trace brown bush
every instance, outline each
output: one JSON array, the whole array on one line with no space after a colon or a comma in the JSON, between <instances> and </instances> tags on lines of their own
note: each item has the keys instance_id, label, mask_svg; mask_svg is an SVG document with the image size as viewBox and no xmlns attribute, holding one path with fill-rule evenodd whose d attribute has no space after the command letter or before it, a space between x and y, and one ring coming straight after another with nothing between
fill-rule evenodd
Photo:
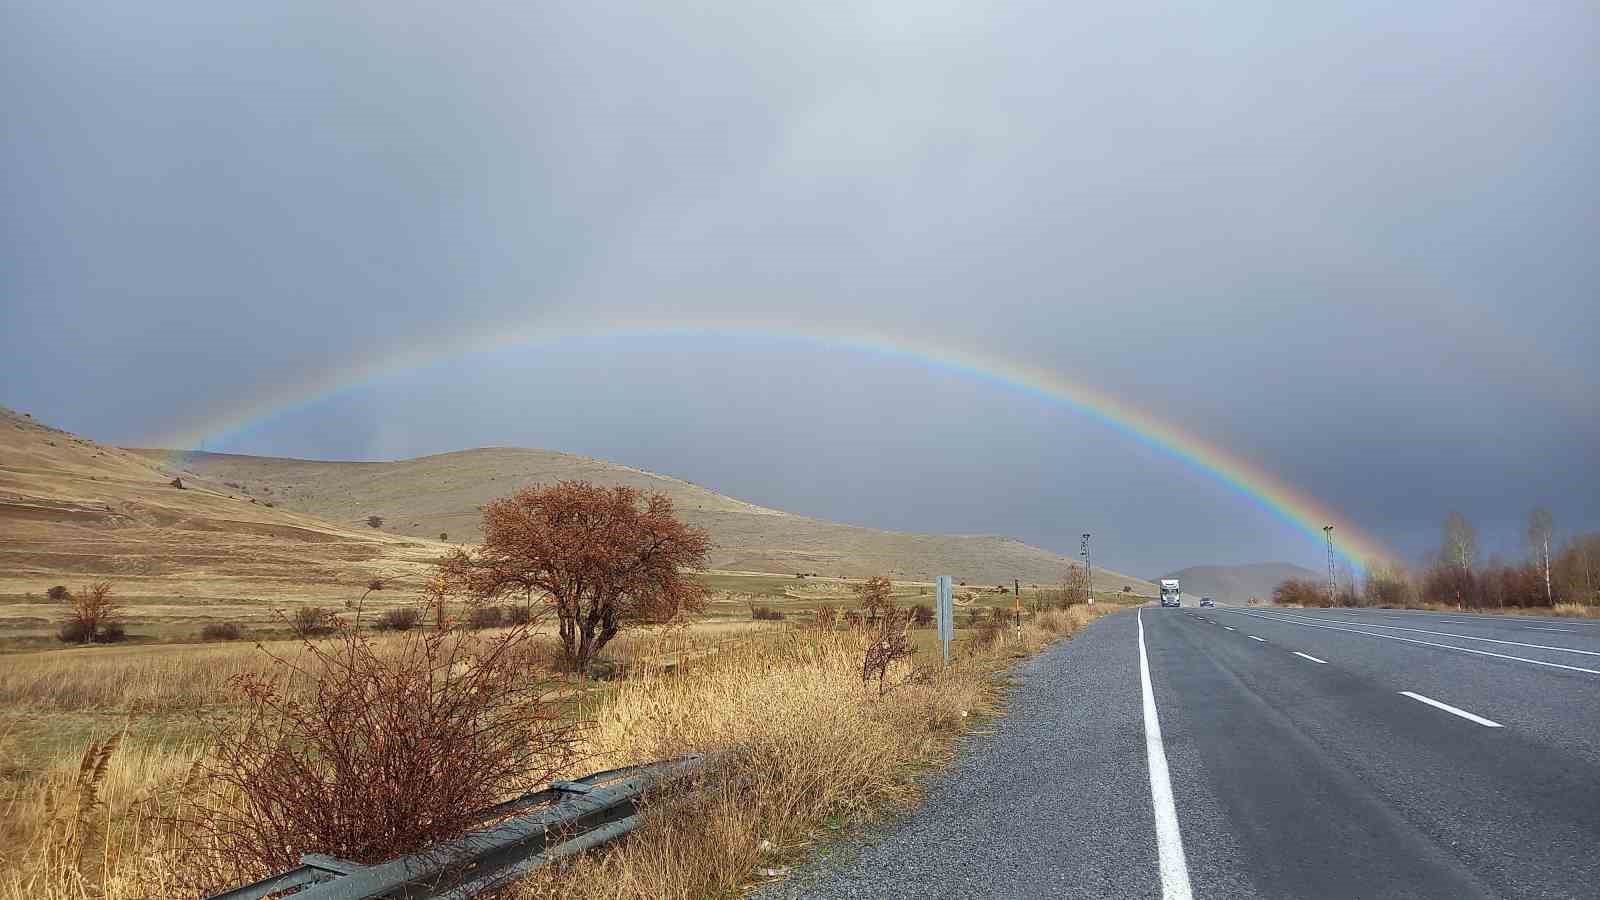
<instances>
[{"instance_id":1,"label":"brown bush","mask_svg":"<svg viewBox=\"0 0 1600 900\"><path fill-rule=\"evenodd\" d=\"M887 607L893 606L891 600L892 584L886 576L873 576L858 584L852 586L852 590L859 597L866 622L871 627L875 626L879 618Z\"/></svg>"},{"instance_id":2,"label":"brown bush","mask_svg":"<svg viewBox=\"0 0 1600 900\"><path fill-rule=\"evenodd\" d=\"M201 630L201 639L208 641L231 641L243 639L244 635L242 627L236 623L228 622L207 623Z\"/></svg>"},{"instance_id":3,"label":"brown bush","mask_svg":"<svg viewBox=\"0 0 1600 900\"><path fill-rule=\"evenodd\" d=\"M366 524L371 528L376 529L381 528L384 522L384 517L377 515L369 515L366 520Z\"/></svg>"},{"instance_id":4,"label":"brown bush","mask_svg":"<svg viewBox=\"0 0 1600 900\"><path fill-rule=\"evenodd\" d=\"M482 629L498 627L503 623L503 610L498 606L480 606L472 609L469 614L468 626L474 629Z\"/></svg>"},{"instance_id":5,"label":"brown bush","mask_svg":"<svg viewBox=\"0 0 1600 900\"><path fill-rule=\"evenodd\" d=\"M381 631L396 631L401 632L410 630L420 624L422 619L422 611L415 607L398 607L383 611L377 620L375 627Z\"/></svg>"},{"instance_id":6,"label":"brown bush","mask_svg":"<svg viewBox=\"0 0 1600 900\"><path fill-rule=\"evenodd\" d=\"M66 592L62 599L68 606L66 621L58 632L58 637L64 642L94 643L114 642L123 638L121 626L117 623L122 607L112 596L113 588L112 583L103 581L85 585L76 593ZM114 628L115 636L107 636Z\"/></svg>"},{"instance_id":7,"label":"brown bush","mask_svg":"<svg viewBox=\"0 0 1600 900\"><path fill-rule=\"evenodd\" d=\"M762 605L750 604L751 620L764 621L780 621L786 619L786 614L782 611L767 605Z\"/></svg>"},{"instance_id":8,"label":"brown bush","mask_svg":"<svg viewBox=\"0 0 1600 900\"><path fill-rule=\"evenodd\" d=\"M864 651L861 675L864 684L876 679L880 697L885 692L888 669L894 662L909 657L913 651L909 642L908 631L911 621L909 610L897 610L891 606L883 609L871 640Z\"/></svg>"},{"instance_id":9,"label":"brown bush","mask_svg":"<svg viewBox=\"0 0 1600 900\"><path fill-rule=\"evenodd\" d=\"M670 498L660 493L647 496L630 487L605 488L577 480L524 490L486 505L483 514L484 545L475 553L459 551L443 562L432 592L439 597L460 591L481 603L506 594L543 597L559 619L559 636L570 663L579 673L622 629L638 623L662 624L705 608L706 588L686 576L684 570L703 566L711 545L708 533L677 520Z\"/></svg>"},{"instance_id":10,"label":"brown bush","mask_svg":"<svg viewBox=\"0 0 1600 900\"><path fill-rule=\"evenodd\" d=\"M187 795L173 822L192 871L209 871L207 889L297 865L301 853L317 852L368 864L416 850L481 824L479 811L542 783L572 764L580 726L562 722L556 709L541 700L536 684L523 669L528 629L517 628L487 638L459 629L411 631L385 641L380 651L356 628L339 623L335 642L304 642L300 658L279 658L281 676L243 675L234 681L246 708L239 718L216 727L210 748L182 789Z\"/></svg>"},{"instance_id":11,"label":"brown bush","mask_svg":"<svg viewBox=\"0 0 1600 900\"><path fill-rule=\"evenodd\" d=\"M1314 607L1327 607L1329 603L1326 586L1310 579L1298 579L1290 578L1279 584L1273 591L1273 602L1282 605Z\"/></svg>"},{"instance_id":12,"label":"brown bush","mask_svg":"<svg viewBox=\"0 0 1600 900\"><path fill-rule=\"evenodd\" d=\"M507 625L517 626L531 624L534 619L534 610L530 605L522 604L515 604L504 607L504 618Z\"/></svg>"},{"instance_id":13,"label":"brown bush","mask_svg":"<svg viewBox=\"0 0 1600 900\"><path fill-rule=\"evenodd\" d=\"M934 610L927 604L916 604L910 608L912 619L912 624L916 627L928 627L932 625L934 620Z\"/></svg>"},{"instance_id":14,"label":"brown bush","mask_svg":"<svg viewBox=\"0 0 1600 900\"><path fill-rule=\"evenodd\" d=\"M333 616L320 606L307 606L296 609L288 621L292 631L298 637L303 638L327 634L333 630L334 622Z\"/></svg>"},{"instance_id":15,"label":"brown bush","mask_svg":"<svg viewBox=\"0 0 1600 900\"><path fill-rule=\"evenodd\" d=\"M46 592L46 598L53 602L61 602L66 600L70 595L69 589L64 585L56 585L49 588Z\"/></svg>"},{"instance_id":16,"label":"brown bush","mask_svg":"<svg viewBox=\"0 0 1600 900\"><path fill-rule=\"evenodd\" d=\"M838 611L835 607L827 606L821 606L815 610L813 622L816 627L829 630L834 628L838 620Z\"/></svg>"}]
</instances>

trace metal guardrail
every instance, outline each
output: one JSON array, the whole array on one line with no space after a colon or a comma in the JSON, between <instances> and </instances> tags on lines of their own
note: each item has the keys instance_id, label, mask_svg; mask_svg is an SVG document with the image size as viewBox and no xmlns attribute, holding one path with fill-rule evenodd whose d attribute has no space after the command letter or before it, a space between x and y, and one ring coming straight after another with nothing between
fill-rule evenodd
<instances>
[{"instance_id":1,"label":"metal guardrail","mask_svg":"<svg viewBox=\"0 0 1600 900\"><path fill-rule=\"evenodd\" d=\"M616 839L639 826L638 803L646 791L702 770L705 760L700 754L597 773L576 780L553 782L549 787L482 811L480 820L496 822L492 826L440 844L419 853L372 865L353 863L318 854L305 854L295 869L212 896L209 900L262 900L294 889L294 900L465 900L531 873L546 864Z\"/></svg>"}]
</instances>

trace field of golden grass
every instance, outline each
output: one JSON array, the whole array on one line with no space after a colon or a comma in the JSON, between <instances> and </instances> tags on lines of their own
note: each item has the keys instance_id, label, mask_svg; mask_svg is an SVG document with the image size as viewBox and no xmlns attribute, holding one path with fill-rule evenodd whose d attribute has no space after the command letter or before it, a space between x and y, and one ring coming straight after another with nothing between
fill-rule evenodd
<instances>
[{"instance_id":1,"label":"field of golden grass","mask_svg":"<svg viewBox=\"0 0 1600 900\"><path fill-rule=\"evenodd\" d=\"M695 751L718 751L723 762L692 797L651 811L646 829L621 846L521 887L527 896L689 897L725 894L751 882L763 861L792 857L823 828L870 818L916 797L915 774L946 759L962 730L997 709L1002 686L995 676L1011 661L1117 607L1104 605L1032 616L1017 640L1009 627L991 644L966 631L956 663L945 671L934 665L932 630L916 631L919 656L892 668L886 694L862 682L860 668L866 637L860 632L818 630L798 620L776 624L727 621L667 632L626 636L606 651L620 677L577 684L548 672L552 691L565 691L564 712L593 724L585 736L583 771ZM276 664L252 644L96 648L8 655L0 680L0 900L179 896L163 823L174 792L203 750L204 720L230 714L232 677L270 671ZM285 641L267 648L288 656L297 645Z\"/></svg>"}]
</instances>

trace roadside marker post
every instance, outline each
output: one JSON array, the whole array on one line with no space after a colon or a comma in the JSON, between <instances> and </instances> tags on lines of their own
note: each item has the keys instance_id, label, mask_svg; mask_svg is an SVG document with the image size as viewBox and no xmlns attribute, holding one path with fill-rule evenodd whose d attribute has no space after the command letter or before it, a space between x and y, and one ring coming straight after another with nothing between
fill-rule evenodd
<instances>
[{"instance_id":1,"label":"roadside marker post","mask_svg":"<svg viewBox=\"0 0 1600 900\"><path fill-rule=\"evenodd\" d=\"M944 665L948 666L950 659L950 643L953 638L954 626L952 576L938 576L936 580L936 619L938 634L941 644Z\"/></svg>"}]
</instances>

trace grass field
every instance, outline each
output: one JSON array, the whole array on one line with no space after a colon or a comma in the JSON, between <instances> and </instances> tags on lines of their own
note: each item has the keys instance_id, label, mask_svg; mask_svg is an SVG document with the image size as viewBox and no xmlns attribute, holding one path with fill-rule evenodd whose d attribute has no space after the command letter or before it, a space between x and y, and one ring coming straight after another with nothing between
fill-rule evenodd
<instances>
[{"instance_id":1,"label":"grass field","mask_svg":"<svg viewBox=\"0 0 1600 900\"><path fill-rule=\"evenodd\" d=\"M853 604L849 583L838 580L720 573L704 576L715 591L709 614L691 626L626 633L605 650L599 677L577 681L560 673L554 636L542 637L540 677L570 719L596 722L585 769L750 738L757 724L791 715L808 742L842 727L878 741L886 728L915 740L885 739L871 773L841 774L842 784L858 783L860 804L832 790L806 797L803 810L759 825L791 846L829 817L867 815L870 809L914 796L909 773L938 761L969 718L991 709L996 698L990 676L1017 653L1027 653L1113 605L1031 618L1020 644L1006 627L997 642L979 646L978 633L958 614L958 665L943 676L937 704L926 685L910 683L912 672L937 670L937 643L931 627L911 632L917 656L896 669L896 701L878 704L860 682L860 632L821 632L809 624L815 608ZM303 650L296 640L252 642L111 645L11 652L0 669L0 897L135 897L159 881L160 844L149 818L161 790L182 776L202 750L208 724L237 710L233 678L275 671L270 653L293 660ZM750 876L746 848L726 846L719 862L683 863L680 896L704 896L702 889L741 883ZM118 743L97 783L83 785L84 750L115 735ZM637 860L605 875L626 896L647 896ZM930 585L895 584L896 602L903 605L932 598ZM964 601L974 609L1011 604L1010 596L968 592ZM782 622L751 622L749 603L759 602L785 612ZM681 732L656 733L664 715L679 717ZM746 716L737 728L727 720L687 722L691 716ZM794 791L793 773L779 777L772 790ZM74 848L70 865L61 856L68 844ZM86 808L93 822L78 821Z\"/></svg>"}]
</instances>

